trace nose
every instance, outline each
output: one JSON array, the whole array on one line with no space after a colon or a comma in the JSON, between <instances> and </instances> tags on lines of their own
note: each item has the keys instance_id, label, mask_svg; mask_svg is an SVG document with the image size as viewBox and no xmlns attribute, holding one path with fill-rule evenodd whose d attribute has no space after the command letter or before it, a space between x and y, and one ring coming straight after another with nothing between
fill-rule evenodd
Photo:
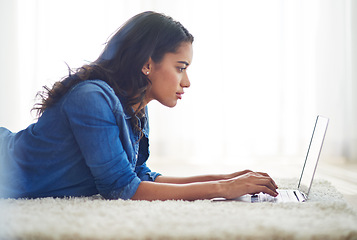
<instances>
[{"instance_id":1,"label":"nose","mask_svg":"<svg viewBox=\"0 0 357 240\"><path fill-rule=\"evenodd\" d=\"M189 88L190 86L190 81L186 72L185 74L181 81L181 87L185 88Z\"/></svg>"}]
</instances>

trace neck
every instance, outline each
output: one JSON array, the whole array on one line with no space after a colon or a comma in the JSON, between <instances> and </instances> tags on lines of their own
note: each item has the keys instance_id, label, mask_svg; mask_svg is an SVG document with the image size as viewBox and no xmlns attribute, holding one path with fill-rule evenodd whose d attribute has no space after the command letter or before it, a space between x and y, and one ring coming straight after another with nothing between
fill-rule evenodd
<instances>
[{"instance_id":1,"label":"neck","mask_svg":"<svg viewBox=\"0 0 357 240\"><path fill-rule=\"evenodd\" d=\"M132 106L134 112L142 110L144 107L145 109L145 107L147 104L145 101L142 105L141 107L139 102L138 104Z\"/></svg>"},{"instance_id":2,"label":"neck","mask_svg":"<svg viewBox=\"0 0 357 240\"><path fill-rule=\"evenodd\" d=\"M137 104L133 106L132 107L134 111L134 112L142 110L152 99L146 96L143 101L142 103L143 103L141 107L139 102L138 104L137 102Z\"/></svg>"}]
</instances>

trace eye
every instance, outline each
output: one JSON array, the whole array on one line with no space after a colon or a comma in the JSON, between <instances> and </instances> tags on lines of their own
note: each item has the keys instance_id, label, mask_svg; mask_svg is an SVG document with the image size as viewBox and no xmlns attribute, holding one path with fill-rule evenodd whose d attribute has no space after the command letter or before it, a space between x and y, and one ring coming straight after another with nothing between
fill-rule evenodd
<instances>
[{"instance_id":1,"label":"eye","mask_svg":"<svg viewBox=\"0 0 357 240\"><path fill-rule=\"evenodd\" d=\"M188 68L186 67L177 67L178 71L181 72L182 72Z\"/></svg>"}]
</instances>

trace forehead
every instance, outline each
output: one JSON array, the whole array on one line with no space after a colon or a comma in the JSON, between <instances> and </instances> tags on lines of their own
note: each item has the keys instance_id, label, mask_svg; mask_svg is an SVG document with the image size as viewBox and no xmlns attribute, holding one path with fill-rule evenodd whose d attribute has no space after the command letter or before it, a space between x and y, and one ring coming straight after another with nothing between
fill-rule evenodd
<instances>
[{"instance_id":1,"label":"forehead","mask_svg":"<svg viewBox=\"0 0 357 240\"><path fill-rule=\"evenodd\" d=\"M193 55L193 51L192 44L188 42L185 42L181 44L175 53L166 53L164 57L164 62L165 60L170 61L184 61L188 63L189 64L191 64Z\"/></svg>"}]
</instances>

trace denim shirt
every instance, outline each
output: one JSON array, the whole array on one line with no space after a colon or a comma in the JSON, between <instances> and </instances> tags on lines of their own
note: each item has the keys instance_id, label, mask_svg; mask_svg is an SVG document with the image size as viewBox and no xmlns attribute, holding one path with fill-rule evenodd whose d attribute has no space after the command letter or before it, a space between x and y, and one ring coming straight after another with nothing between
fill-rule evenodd
<instances>
[{"instance_id":1,"label":"denim shirt","mask_svg":"<svg viewBox=\"0 0 357 240\"><path fill-rule=\"evenodd\" d=\"M39 197L90 196L98 193L108 199L130 199L135 193L141 181L154 181L159 174L151 171L146 165L149 154L149 128L146 108L146 117L141 122L144 135L140 140L140 132L134 130L130 122L130 116L124 111L122 103L111 87L101 80L89 80L80 83L75 86L54 105L44 111L38 121L27 128L17 133L13 133L4 128L0 128L0 197L26 197L30 198Z\"/></svg>"}]
</instances>

